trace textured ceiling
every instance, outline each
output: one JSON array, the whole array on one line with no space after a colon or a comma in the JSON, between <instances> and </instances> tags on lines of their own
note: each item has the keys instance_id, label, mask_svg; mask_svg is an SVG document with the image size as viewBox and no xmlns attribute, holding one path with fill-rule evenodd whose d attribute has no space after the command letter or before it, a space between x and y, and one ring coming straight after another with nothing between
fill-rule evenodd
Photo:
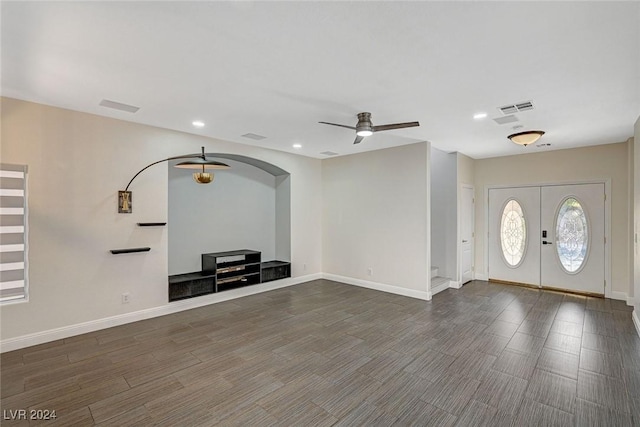
<instances>
[{"instance_id":1,"label":"textured ceiling","mask_svg":"<svg viewBox=\"0 0 640 427\"><path fill-rule=\"evenodd\" d=\"M633 132L633 124L640 114L640 2L108 2L1 2L2 92L5 96L324 159L324 150L342 155L427 140L443 151L456 151L479 158L625 141ZM316 123L321 120L355 126L357 112L371 111L374 125L419 120L421 127L377 133L354 147L354 131ZM515 125L547 131L541 142L550 143L551 148L519 147L506 140ZM504 116L498 106L532 100L535 109L514 114L519 122L498 125L491 119ZM139 112L129 113L98 106L103 99L139 106ZM248 132L268 137L258 141L241 137ZM197 118L207 124L198 130L190 123ZM471 118L478 111L489 115L484 121Z\"/></svg>"}]
</instances>

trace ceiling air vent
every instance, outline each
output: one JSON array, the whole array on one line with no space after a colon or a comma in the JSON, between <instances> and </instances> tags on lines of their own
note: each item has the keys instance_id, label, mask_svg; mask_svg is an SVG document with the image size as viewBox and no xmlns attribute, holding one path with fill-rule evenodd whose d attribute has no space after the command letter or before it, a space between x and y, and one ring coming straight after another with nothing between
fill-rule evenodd
<instances>
[{"instance_id":1,"label":"ceiling air vent","mask_svg":"<svg viewBox=\"0 0 640 427\"><path fill-rule=\"evenodd\" d=\"M140 108L141 107L138 107L113 101L104 99L98 104L101 106L114 109L131 113L133 113L137 112Z\"/></svg>"},{"instance_id":2,"label":"ceiling air vent","mask_svg":"<svg viewBox=\"0 0 640 427\"><path fill-rule=\"evenodd\" d=\"M262 140L267 138L264 136L252 133L248 133L240 136L250 139L257 140Z\"/></svg>"},{"instance_id":3,"label":"ceiling air vent","mask_svg":"<svg viewBox=\"0 0 640 427\"><path fill-rule=\"evenodd\" d=\"M531 110L534 108L532 102L529 101L521 103L517 104L516 103L516 108L517 108L519 112Z\"/></svg>"},{"instance_id":4,"label":"ceiling air vent","mask_svg":"<svg viewBox=\"0 0 640 427\"><path fill-rule=\"evenodd\" d=\"M508 115L513 114L518 112L517 107L516 109L515 105L509 105L507 106L499 107L500 111L505 115Z\"/></svg>"},{"instance_id":5,"label":"ceiling air vent","mask_svg":"<svg viewBox=\"0 0 640 427\"><path fill-rule=\"evenodd\" d=\"M534 109L533 105L531 101L526 101L524 102L511 104L503 106L497 108L505 115L509 115L514 114L518 112L528 111Z\"/></svg>"},{"instance_id":6,"label":"ceiling air vent","mask_svg":"<svg viewBox=\"0 0 640 427\"><path fill-rule=\"evenodd\" d=\"M493 119L497 124L502 125L510 123L517 122L518 118L514 115L507 115L507 116L495 118Z\"/></svg>"},{"instance_id":7,"label":"ceiling air vent","mask_svg":"<svg viewBox=\"0 0 640 427\"><path fill-rule=\"evenodd\" d=\"M328 156L333 156L338 155L338 153L330 151L324 151L326 152L321 152L320 154Z\"/></svg>"}]
</instances>

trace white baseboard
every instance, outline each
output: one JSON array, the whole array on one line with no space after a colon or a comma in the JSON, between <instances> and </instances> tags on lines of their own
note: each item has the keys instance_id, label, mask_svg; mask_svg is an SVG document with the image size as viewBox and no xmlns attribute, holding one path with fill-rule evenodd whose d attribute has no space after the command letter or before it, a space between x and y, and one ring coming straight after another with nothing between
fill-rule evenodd
<instances>
[{"instance_id":1,"label":"white baseboard","mask_svg":"<svg viewBox=\"0 0 640 427\"><path fill-rule=\"evenodd\" d=\"M477 272L474 276L474 280L488 281L489 280L488 276L484 274L478 274Z\"/></svg>"},{"instance_id":2,"label":"white baseboard","mask_svg":"<svg viewBox=\"0 0 640 427\"><path fill-rule=\"evenodd\" d=\"M632 306L633 304L633 298L630 298L626 293L618 291L611 291L609 298L617 300L621 300L626 302L628 306Z\"/></svg>"},{"instance_id":3,"label":"white baseboard","mask_svg":"<svg viewBox=\"0 0 640 427\"><path fill-rule=\"evenodd\" d=\"M444 282L438 285L434 286L431 287L431 295L433 296L437 294L438 293L450 288L450 283L447 281Z\"/></svg>"},{"instance_id":4,"label":"white baseboard","mask_svg":"<svg viewBox=\"0 0 640 427\"><path fill-rule=\"evenodd\" d=\"M403 288L397 286L363 280L349 277L326 273L321 274L324 279L335 281L385 292L425 300L431 300L432 292L427 292Z\"/></svg>"},{"instance_id":5,"label":"white baseboard","mask_svg":"<svg viewBox=\"0 0 640 427\"><path fill-rule=\"evenodd\" d=\"M449 283L449 287L455 289L460 289L462 288L462 284L460 282L451 280Z\"/></svg>"},{"instance_id":6,"label":"white baseboard","mask_svg":"<svg viewBox=\"0 0 640 427\"><path fill-rule=\"evenodd\" d=\"M95 331L142 320L174 313L238 298L294 285L323 278L321 273L278 280L223 292L169 303L165 305L91 321L12 338L0 341L0 353L2 353Z\"/></svg>"},{"instance_id":7,"label":"white baseboard","mask_svg":"<svg viewBox=\"0 0 640 427\"><path fill-rule=\"evenodd\" d=\"M632 319L635 326L637 332L640 337L640 319L638 314L638 310L637 309L633 311L632 315Z\"/></svg>"}]
</instances>

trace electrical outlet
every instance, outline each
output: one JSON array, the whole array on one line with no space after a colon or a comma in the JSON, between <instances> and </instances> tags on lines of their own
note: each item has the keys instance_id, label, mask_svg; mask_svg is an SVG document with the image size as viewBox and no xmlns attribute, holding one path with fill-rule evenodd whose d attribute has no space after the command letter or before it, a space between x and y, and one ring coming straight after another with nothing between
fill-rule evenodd
<instances>
[{"instance_id":1,"label":"electrical outlet","mask_svg":"<svg viewBox=\"0 0 640 427\"><path fill-rule=\"evenodd\" d=\"M367 274L370 276L372 276L373 272L373 270L371 267L367 269Z\"/></svg>"},{"instance_id":2,"label":"electrical outlet","mask_svg":"<svg viewBox=\"0 0 640 427\"><path fill-rule=\"evenodd\" d=\"M121 297L122 297L122 304L128 304L130 301L130 294L128 293L123 293Z\"/></svg>"}]
</instances>

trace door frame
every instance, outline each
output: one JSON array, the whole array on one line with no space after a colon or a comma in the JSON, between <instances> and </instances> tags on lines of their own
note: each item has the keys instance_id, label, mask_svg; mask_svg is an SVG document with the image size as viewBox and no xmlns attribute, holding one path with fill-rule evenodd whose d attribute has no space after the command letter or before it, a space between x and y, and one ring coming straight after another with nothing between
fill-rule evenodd
<instances>
[{"instance_id":1,"label":"door frame","mask_svg":"<svg viewBox=\"0 0 640 427\"><path fill-rule=\"evenodd\" d=\"M611 298L612 292L611 265L611 178L604 179L575 180L567 181L546 181L534 183L519 184L485 185L484 190L484 225L485 229L484 240L484 257L483 261L485 276L483 279L488 280L489 258L489 226L490 222L489 213L489 189L495 189L530 187L536 187L587 184L604 184L605 194L605 210L604 214L605 226L605 238L606 238L604 259L604 273L606 284L604 298Z\"/></svg>"},{"instance_id":2,"label":"door frame","mask_svg":"<svg viewBox=\"0 0 640 427\"><path fill-rule=\"evenodd\" d=\"M457 266L456 281L456 288L462 288L462 259L461 230L462 216L461 209L462 203L461 204L463 189L464 188L470 189L472 194L472 204L473 208L471 212L472 235L471 256L472 280L476 280L475 265L475 246L476 242L475 231L475 206L476 208L475 199L476 195L474 186L470 184L463 184L465 183L459 185L459 190L458 194L457 207L458 211L457 216L457 225L456 248L457 258L456 262Z\"/></svg>"}]
</instances>

